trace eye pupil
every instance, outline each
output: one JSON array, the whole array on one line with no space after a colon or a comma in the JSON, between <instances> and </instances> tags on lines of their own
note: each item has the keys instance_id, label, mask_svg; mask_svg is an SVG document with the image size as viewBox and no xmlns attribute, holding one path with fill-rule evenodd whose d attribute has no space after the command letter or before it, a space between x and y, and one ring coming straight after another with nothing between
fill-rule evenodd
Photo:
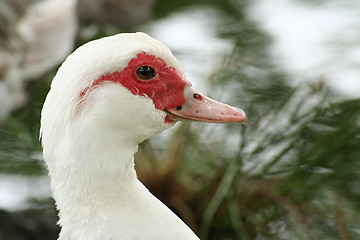
<instances>
[{"instance_id":1,"label":"eye pupil","mask_svg":"<svg viewBox=\"0 0 360 240\"><path fill-rule=\"evenodd\" d=\"M156 73L154 69L148 66L141 66L137 68L136 73L137 77L141 80L148 80L156 76Z\"/></svg>"}]
</instances>

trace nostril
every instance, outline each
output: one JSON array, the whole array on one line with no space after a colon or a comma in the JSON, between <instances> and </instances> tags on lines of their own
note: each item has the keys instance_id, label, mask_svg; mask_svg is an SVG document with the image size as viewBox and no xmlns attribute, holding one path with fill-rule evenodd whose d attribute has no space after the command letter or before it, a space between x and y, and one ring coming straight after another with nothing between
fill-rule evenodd
<instances>
[{"instance_id":1,"label":"nostril","mask_svg":"<svg viewBox=\"0 0 360 240\"><path fill-rule=\"evenodd\" d=\"M203 99L203 97L199 94L195 93L193 96L194 99L199 100L199 101Z\"/></svg>"},{"instance_id":2,"label":"nostril","mask_svg":"<svg viewBox=\"0 0 360 240\"><path fill-rule=\"evenodd\" d=\"M178 106L175 108L179 111L182 110L182 106Z\"/></svg>"}]
</instances>

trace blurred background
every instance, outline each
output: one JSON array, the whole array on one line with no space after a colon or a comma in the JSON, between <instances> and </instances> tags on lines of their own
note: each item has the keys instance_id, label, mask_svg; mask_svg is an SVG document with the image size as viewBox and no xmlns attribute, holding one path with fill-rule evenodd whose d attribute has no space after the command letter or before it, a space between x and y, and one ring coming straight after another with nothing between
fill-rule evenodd
<instances>
[{"instance_id":1,"label":"blurred background","mask_svg":"<svg viewBox=\"0 0 360 240\"><path fill-rule=\"evenodd\" d=\"M293 240L326 239L360 239L360 12L360 2L356 0L190 0L176 1L154 0L1 0L0 5L0 240L56 239L59 229L56 225L57 217L39 142L39 122L41 108L56 70L68 54L80 45L93 39L122 32L144 31L168 45L186 69L186 76L198 90L214 98L242 108L247 112L249 121L248 127L237 124L220 125L199 123L182 123L142 144L136 156L136 166L139 177L145 185L191 227L201 239L254 239L258 240L275 239Z\"/></svg>"}]
</instances>

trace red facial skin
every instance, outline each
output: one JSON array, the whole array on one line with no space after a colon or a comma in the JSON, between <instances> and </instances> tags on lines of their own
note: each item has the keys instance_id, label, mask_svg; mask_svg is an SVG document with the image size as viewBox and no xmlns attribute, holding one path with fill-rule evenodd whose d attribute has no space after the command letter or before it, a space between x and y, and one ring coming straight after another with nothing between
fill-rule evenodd
<instances>
[{"instance_id":1,"label":"red facial skin","mask_svg":"<svg viewBox=\"0 0 360 240\"><path fill-rule=\"evenodd\" d=\"M175 108L184 104L186 100L185 99L184 92L185 86L192 86L184 77L180 75L176 69L167 66L165 62L160 58L158 58L153 55L149 55L144 52L137 54L136 58L132 59L122 71L108 74L102 76L95 81L91 87L86 89L80 94L82 99L83 98L87 92L104 82L114 82L119 83L130 91L135 95L146 96L151 98L156 108L162 110ZM136 70L141 66L148 66L154 69L156 73L155 77L148 80L142 80L137 77ZM166 119L165 122L170 123L174 121ZM81 99L81 102L85 100Z\"/></svg>"},{"instance_id":2,"label":"red facial skin","mask_svg":"<svg viewBox=\"0 0 360 240\"><path fill-rule=\"evenodd\" d=\"M145 53L140 53L133 59L129 63L122 71L105 74L94 81L92 85L84 89L80 94L80 101L79 106L85 101L87 93L104 82L111 82L118 83L125 87L135 95L144 96L149 97L153 101L155 108L166 112L165 123L173 123L174 121L183 120L200 121L217 123L234 122L241 122L247 124L246 114L242 110L214 100L200 94L191 88L191 84L175 69L166 65L166 63L161 59ZM147 66L155 70L155 75L146 80L140 79L137 75L137 69L142 66Z\"/></svg>"}]
</instances>

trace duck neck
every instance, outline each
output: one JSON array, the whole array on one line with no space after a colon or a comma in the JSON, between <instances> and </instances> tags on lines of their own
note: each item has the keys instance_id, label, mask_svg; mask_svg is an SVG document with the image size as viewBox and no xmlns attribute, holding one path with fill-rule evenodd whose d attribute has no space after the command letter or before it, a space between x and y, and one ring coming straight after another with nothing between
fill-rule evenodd
<instances>
[{"instance_id":1,"label":"duck neck","mask_svg":"<svg viewBox=\"0 0 360 240\"><path fill-rule=\"evenodd\" d=\"M134 167L134 155L138 148L138 144L133 142L120 139L112 139L108 137L106 143L99 138L88 140L84 137L80 142L78 137L76 142L71 138L64 139L63 144L60 143L59 151L53 153L56 157L55 161L48 162L51 179L51 185L53 192L53 196L56 202L60 218L59 223L62 228L62 235L72 234L81 228L85 230L87 227L105 225L109 222L114 222L113 218L120 215L124 212L121 208L125 208L142 198L147 189L138 181Z\"/></svg>"}]
</instances>

